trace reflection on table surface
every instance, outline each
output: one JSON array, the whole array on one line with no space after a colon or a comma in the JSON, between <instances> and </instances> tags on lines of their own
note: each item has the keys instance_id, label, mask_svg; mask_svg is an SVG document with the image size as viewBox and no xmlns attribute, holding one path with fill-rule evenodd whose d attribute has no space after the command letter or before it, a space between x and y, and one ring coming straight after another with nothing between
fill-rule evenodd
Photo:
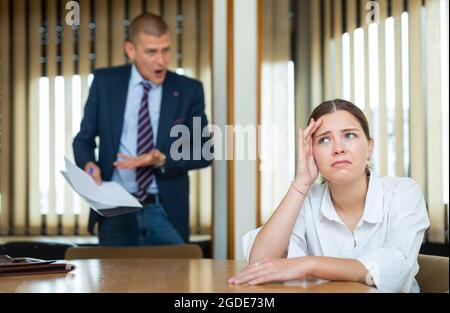
<instances>
[{"instance_id":1,"label":"reflection on table surface","mask_svg":"<svg viewBox=\"0 0 450 313\"><path fill-rule=\"evenodd\" d=\"M109 259L105 260L72 260L67 262L76 265L77 269L67 274L6 277L0 278L0 292L30 292L61 293L84 292L88 293L109 292L156 292L171 293L175 292L184 293L246 293L315 292L373 292L377 290L356 282L331 282L320 280L303 280L254 286L236 286L228 284L227 280L246 266L245 262L241 261L202 259Z\"/></svg>"}]
</instances>

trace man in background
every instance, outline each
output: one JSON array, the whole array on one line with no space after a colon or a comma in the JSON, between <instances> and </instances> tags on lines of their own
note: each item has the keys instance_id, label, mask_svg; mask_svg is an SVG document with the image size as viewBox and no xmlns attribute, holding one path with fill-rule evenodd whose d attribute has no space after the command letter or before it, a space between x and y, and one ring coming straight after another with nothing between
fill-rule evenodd
<instances>
[{"instance_id":1,"label":"man in background","mask_svg":"<svg viewBox=\"0 0 450 313\"><path fill-rule=\"evenodd\" d=\"M209 137L201 137L201 147L193 147L194 119L200 120L200 126L202 130L208 123L204 110L204 97L202 84L198 81L171 72L167 69L171 54L171 36L167 23L159 16L147 12L133 19L129 29L129 37L125 43L125 51L133 64L124 66L97 70L88 97L80 130L74 139L73 146L76 164L92 176L97 184L111 180L117 182L138 199L145 209L139 211L109 218L102 217L91 209L88 226L89 231L93 233L95 224L99 222L99 246L124 246L180 244L189 242L189 182L188 171L209 166L213 162L202 157L198 160L193 160L193 149L201 149ZM171 145L177 139L170 136L171 127L181 124L189 128L191 136L189 144L189 159L174 160L170 154ZM97 135L99 139L98 161L95 157L96 140Z\"/></svg>"}]
</instances>

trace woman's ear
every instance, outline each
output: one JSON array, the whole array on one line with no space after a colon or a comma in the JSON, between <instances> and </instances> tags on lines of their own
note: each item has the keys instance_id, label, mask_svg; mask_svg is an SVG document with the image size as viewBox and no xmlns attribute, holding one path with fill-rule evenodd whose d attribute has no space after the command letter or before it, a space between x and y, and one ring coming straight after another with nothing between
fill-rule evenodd
<instances>
[{"instance_id":1,"label":"woman's ear","mask_svg":"<svg viewBox=\"0 0 450 313\"><path fill-rule=\"evenodd\" d=\"M369 161L372 157L374 148L374 140L372 137L369 141L368 154L368 159Z\"/></svg>"}]
</instances>

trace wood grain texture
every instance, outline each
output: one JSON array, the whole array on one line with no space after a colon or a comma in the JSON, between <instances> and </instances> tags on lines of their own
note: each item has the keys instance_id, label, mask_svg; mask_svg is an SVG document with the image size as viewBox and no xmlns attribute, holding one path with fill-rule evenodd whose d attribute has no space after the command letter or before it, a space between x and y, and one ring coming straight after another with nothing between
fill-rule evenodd
<instances>
[{"instance_id":1,"label":"wood grain texture","mask_svg":"<svg viewBox=\"0 0 450 313\"><path fill-rule=\"evenodd\" d=\"M0 292L44 292L49 293L82 292L90 293L109 292L157 292L202 293L206 292L223 293L268 293L301 292L372 292L377 290L359 283L314 281L292 281L284 284L280 283L255 286L237 286L229 285L227 280L232 276L245 267L246 263L242 261L199 259L134 259L122 260L117 259L113 260L83 260L69 261L78 268L69 274L62 274L3 278L0 287Z\"/></svg>"}]
</instances>

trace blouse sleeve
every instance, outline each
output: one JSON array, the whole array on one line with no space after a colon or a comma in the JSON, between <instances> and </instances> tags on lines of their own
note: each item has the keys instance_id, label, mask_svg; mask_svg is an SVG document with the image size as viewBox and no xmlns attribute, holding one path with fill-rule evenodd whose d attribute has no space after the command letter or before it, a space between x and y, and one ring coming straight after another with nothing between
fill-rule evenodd
<instances>
[{"instance_id":1,"label":"blouse sleeve","mask_svg":"<svg viewBox=\"0 0 450 313\"><path fill-rule=\"evenodd\" d=\"M429 221L424 199L419 185L410 179L408 186L396 196L393 206L390 210L389 221L385 243L381 248L363 255L357 259L365 266L371 276L373 282L379 290L390 292L409 292L415 276L418 271L417 257L421 246L425 231L429 226Z\"/></svg>"},{"instance_id":2,"label":"blouse sleeve","mask_svg":"<svg viewBox=\"0 0 450 313\"><path fill-rule=\"evenodd\" d=\"M305 234L306 232L304 212L306 206L304 205L301 210L292 231L289 242L287 252L287 258L291 258L303 256L307 256L307 246ZM243 236L242 241L243 253L248 263L249 260L250 252L257 235L262 228L263 227L252 230Z\"/></svg>"},{"instance_id":3,"label":"blouse sleeve","mask_svg":"<svg viewBox=\"0 0 450 313\"><path fill-rule=\"evenodd\" d=\"M287 258L292 258L306 256L308 255L307 251L306 230L305 216L306 204L302 208L294 226L293 231L291 235L288 247L288 251Z\"/></svg>"}]
</instances>

